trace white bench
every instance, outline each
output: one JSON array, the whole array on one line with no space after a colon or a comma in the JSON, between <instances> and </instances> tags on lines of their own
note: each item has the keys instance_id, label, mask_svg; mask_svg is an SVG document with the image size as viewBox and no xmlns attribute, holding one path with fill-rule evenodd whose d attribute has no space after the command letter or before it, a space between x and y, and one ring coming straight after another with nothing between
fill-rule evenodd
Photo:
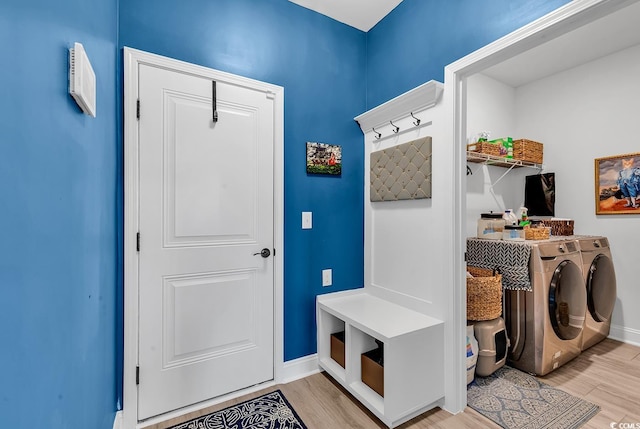
<instances>
[{"instance_id":1,"label":"white bench","mask_svg":"<svg viewBox=\"0 0 640 429\"><path fill-rule=\"evenodd\" d=\"M436 406L440 406L444 396L444 352L441 347L444 343L444 323L440 320L374 296L362 289L346 291L317 296L317 330L318 360L321 367L388 426L392 428ZM384 398L361 381L361 353L377 348L376 339L384 343ZM330 334L345 331L345 369L330 357Z\"/></svg>"}]
</instances>

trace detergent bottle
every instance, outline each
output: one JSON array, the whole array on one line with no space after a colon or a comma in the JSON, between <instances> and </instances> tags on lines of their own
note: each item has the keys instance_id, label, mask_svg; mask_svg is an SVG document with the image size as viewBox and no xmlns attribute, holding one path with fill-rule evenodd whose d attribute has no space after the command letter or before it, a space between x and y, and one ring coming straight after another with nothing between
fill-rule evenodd
<instances>
[{"instance_id":1,"label":"detergent bottle","mask_svg":"<svg viewBox=\"0 0 640 429\"><path fill-rule=\"evenodd\" d=\"M518 223L518 219L516 215L513 211L512 209L506 209L503 215L503 219L505 219L506 226L507 225L517 225Z\"/></svg>"}]
</instances>

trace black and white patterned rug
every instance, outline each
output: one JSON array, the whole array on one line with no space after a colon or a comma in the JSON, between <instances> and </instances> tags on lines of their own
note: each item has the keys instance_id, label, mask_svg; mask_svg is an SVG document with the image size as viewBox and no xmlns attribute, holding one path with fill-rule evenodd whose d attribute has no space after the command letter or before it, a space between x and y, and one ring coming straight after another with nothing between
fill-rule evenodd
<instances>
[{"instance_id":1,"label":"black and white patterned rug","mask_svg":"<svg viewBox=\"0 0 640 429\"><path fill-rule=\"evenodd\" d=\"M186 422L173 426L168 429L307 429L302 421L279 389L267 394Z\"/></svg>"},{"instance_id":2,"label":"black and white patterned rug","mask_svg":"<svg viewBox=\"0 0 640 429\"><path fill-rule=\"evenodd\" d=\"M467 401L469 406L505 429L575 429L580 427L600 411L598 406L541 382L533 376L512 368L504 366L488 377L478 377L468 386L467 395Z\"/></svg>"}]
</instances>

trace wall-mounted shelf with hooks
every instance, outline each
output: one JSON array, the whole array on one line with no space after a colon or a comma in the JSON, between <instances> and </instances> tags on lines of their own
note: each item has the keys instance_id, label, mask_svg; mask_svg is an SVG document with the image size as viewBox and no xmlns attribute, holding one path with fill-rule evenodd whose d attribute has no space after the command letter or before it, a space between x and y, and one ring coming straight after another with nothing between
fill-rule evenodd
<instances>
[{"instance_id":1,"label":"wall-mounted shelf with hooks","mask_svg":"<svg viewBox=\"0 0 640 429\"><path fill-rule=\"evenodd\" d=\"M375 141L417 128L430 125L431 121L423 121L421 117L424 111L434 106L440 101L444 87L443 83L433 80L431 80L401 95L354 118L365 135L370 131L374 132ZM403 125L397 125L399 120L411 118L410 122ZM392 128L385 131L378 131L390 124Z\"/></svg>"},{"instance_id":2,"label":"wall-mounted shelf with hooks","mask_svg":"<svg viewBox=\"0 0 640 429\"><path fill-rule=\"evenodd\" d=\"M543 165L521 160L507 158L481 153L467 151L467 162L480 163L508 168L514 168L527 167L542 170Z\"/></svg>"}]
</instances>

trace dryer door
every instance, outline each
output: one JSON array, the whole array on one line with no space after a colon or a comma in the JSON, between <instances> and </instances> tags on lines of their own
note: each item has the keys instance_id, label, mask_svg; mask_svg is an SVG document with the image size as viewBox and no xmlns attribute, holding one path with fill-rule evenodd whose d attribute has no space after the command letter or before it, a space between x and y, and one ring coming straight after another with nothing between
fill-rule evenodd
<instances>
[{"instance_id":1,"label":"dryer door","mask_svg":"<svg viewBox=\"0 0 640 429\"><path fill-rule=\"evenodd\" d=\"M583 279L581 270L579 266L570 260L565 260L556 267L550 283L548 305L549 303L549 315L551 323L556 334L560 339L569 340L576 338L581 333L584 323L587 306L586 290L583 283Z\"/></svg>"},{"instance_id":2,"label":"dryer door","mask_svg":"<svg viewBox=\"0 0 640 429\"><path fill-rule=\"evenodd\" d=\"M611 258L603 254L599 254L594 259L590 267L586 282L587 302L589 311L594 320L598 322L606 322L611 318L615 303L617 290L615 273L613 264Z\"/></svg>"}]
</instances>

